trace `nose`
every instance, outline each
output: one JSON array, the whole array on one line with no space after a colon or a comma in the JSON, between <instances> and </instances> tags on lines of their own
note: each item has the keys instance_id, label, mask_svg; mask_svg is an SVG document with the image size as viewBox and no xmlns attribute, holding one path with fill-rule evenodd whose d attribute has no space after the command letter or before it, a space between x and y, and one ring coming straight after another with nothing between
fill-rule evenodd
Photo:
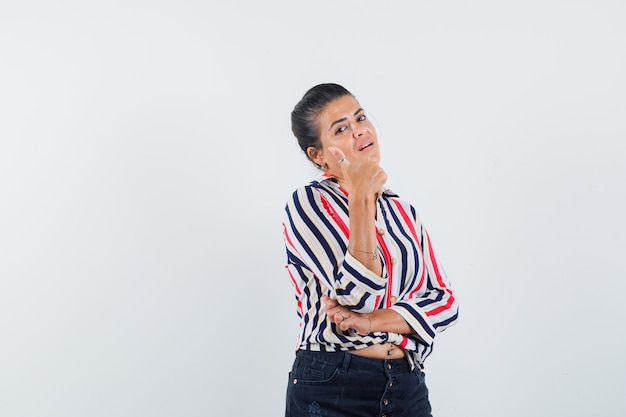
<instances>
[{"instance_id":1,"label":"nose","mask_svg":"<svg viewBox=\"0 0 626 417\"><path fill-rule=\"evenodd\" d=\"M364 131L364 127L358 124L354 123L353 123L351 127L353 137L357 138L363 135Z\"/></svg>"}]
</instances>

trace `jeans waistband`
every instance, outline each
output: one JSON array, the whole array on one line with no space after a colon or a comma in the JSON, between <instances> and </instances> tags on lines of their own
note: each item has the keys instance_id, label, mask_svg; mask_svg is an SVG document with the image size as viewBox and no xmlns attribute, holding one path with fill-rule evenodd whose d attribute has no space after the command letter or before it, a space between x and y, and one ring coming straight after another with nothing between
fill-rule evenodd
<instances>
[{"instance_id":1,"label":"jeans waistband","mask_svg":"<svg viewBox=\"0 0 626 417\"><path fill-rule=\"evenodd\" d=\"M346 372L350 369L377 373L381 372L390 374L411 373L414 367L408 358L392 359L379 359L366 357L353 354L346 351L333 352L319 351L298 350L296 353L296 358L307 358L341 366Z\"/></svg>"}]
</instances>

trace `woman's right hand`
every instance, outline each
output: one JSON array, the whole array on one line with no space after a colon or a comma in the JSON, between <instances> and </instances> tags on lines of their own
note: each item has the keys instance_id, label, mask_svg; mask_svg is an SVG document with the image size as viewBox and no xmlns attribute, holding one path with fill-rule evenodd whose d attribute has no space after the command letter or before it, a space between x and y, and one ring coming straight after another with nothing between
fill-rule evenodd
<instances>
[{"instance_id":1,"label":"woman's right hand","mask_svg":"<svg viewBox=\"0 0 626 417\"><path fill-rule=\"evenodd\" d=\"M339 304L336 300L332 299L326 295L322 295L322 300L325 309L330 320L338 326L342 331L346 331L352 329L361 335L368 335L372 330L372 322L369 314L365 314L354 312Z\"/></svg>"},{"instance_id":2,"label":"woman's right hand","mask_svg":"<svg viewBox=\"0 0 626 417\"><path fill-rule=\"evenodd\" d=\"M358 157L353 161L348 160L341 149L334 147L328 147L329 151L336 157L342 171L343 178L346 182L348 192L354 195L373 196L380 191L387 180L387 176L384 170L374 161L366 156Z\"/></svg>"}]
</instances>

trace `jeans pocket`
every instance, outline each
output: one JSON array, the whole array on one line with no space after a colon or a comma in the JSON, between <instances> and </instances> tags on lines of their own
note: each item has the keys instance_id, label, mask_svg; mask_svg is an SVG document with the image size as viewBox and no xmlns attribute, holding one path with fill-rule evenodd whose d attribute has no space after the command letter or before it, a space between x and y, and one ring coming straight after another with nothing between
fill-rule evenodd
<instances>
[{"instance_id":1,"label":"jeans pocket","mask_svg":"<svg viewBox=\"0 0 626 417\"><path fill-rule=\"evenodd\" d=\"M329 363L317 360L297 360L294 364L290 377L294 383L309 385L319 385L331 383L332 381L336 379L341 370L341 364Z\"/></svg>"}]
</instances>

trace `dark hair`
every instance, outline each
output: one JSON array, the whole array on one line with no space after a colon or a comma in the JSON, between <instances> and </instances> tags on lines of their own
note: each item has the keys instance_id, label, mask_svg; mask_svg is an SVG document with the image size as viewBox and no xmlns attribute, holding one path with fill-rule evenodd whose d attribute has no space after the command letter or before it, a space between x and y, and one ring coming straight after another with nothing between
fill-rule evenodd
<instances>
[{"instance_id":1,"label":"dark hair","mask_svg":"<svg viewBox=\"0 0 626 417\"><path fill-rule=\"evenodd\" d=\"M298 141L301 150L309 157L306 150L310 147L317 149L321 148L320 134L318 123L318 118L325 106L330 102L346 95L354 96L345 88L340 85L332 83L326 83L317 85L308 90L294 108L291 114L292 131Z\"/></svg>"}]
</instances>

